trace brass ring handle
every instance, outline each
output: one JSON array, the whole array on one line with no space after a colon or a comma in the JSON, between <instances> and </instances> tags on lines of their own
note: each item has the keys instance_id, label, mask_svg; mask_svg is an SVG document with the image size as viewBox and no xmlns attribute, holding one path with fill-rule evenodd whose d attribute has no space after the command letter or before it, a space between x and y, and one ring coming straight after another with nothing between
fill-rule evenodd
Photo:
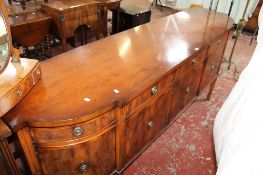
<instances>
[{"instance_id":1,"label":"brass ring handle","mask_svg":"<svg viewBox=\"0 0 263 175\"><path fill-rule=\"evenodd\" d=\"M23 93L21 90L17 90L17 96L20 97L24 94Z\"/></svg>"},{"instance_id":2,"label":"brass ring handle","mask_svg":"<svg viewBox=\"0 0 263 175\"><path fill-rule=\"evenodd\" d=\"M148 128L152 128L154 124L154 122L152 120L148 122Z\"/></svg>"},{"instance_id":3,"label":"brass ring handle","mask_svg":"<svg viewBox=\"0 0 263 175\"><path fill-rule=\"evenodd\" d=\"M153 86L151 90L151 94L154 95L158 93L158 89L157 86Z\"/></svg>"},{"instance_id":4,"label":"brass ring handle","mask_svg":"<svg viewBox=\"0 0 263 175\"><path fill-rule=\"evenodd\" d=\"M76 136L80 136L84 133L84 129L81 127L75 127L73 130L73 135Z\"/></svg>"},{"instance_id":5,"label":"brass ring handle","mask_svg":"<svg viewBox=\"0 0 263 175\"><path fill-rule=\"evenodd\" d=\"M221 44L221 40L220 39L217 43L217 45L220 45Z\"/></svg>"},{"instance_id":6,"label":"brass ring handle","mask_svg":"<svg viewBox=\"0 0 263 175\"><path fill-rule=\"evenodd\" d=\"M81 164L80 162L79 168L79 172L83 173L87 172L89 168L88 163L84 162L82 162Z\"/></svg>"},{"instance_id":7,"label":"brass ring handle","mask_svg":"<svg viewBox=\"0 0 263 175\"><path fill-rule=\"evenodd\" d=\"M187 95L188 94L190 93L190 86L187 86L185 91Z\"/></svg>"},{"instance_id":8,"label":"brass ring handle","mask_svg":"<svg viewBox=\"0 0 263 175\"><path fill-rule=\"evenodd\" d=\"M193 58L192 63L192 65L195 65L197 62L197 58Z\"/></svg>"}]
</instances>

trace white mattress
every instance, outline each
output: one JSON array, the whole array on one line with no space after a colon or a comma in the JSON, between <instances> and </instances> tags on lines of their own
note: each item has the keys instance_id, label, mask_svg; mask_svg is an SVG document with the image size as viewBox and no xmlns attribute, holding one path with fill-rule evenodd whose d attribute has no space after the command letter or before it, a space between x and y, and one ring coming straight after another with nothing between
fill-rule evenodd
<instances>
[{"instance_id":1,"label":"white mattress","mask_svg":"<svg viewBox=\"0 0 263 175\"><path fill-rule=\"evenodd\" d=\"M217 160L218 166L217 175L263 175L263 97L263 53L262 30L260 30L258 45L249 64L242 73L239 80L233 89L230 95L217 115L214 126L214 137ZM260 21L263 25L263 20ZM263 16L261 15L261 20Z\"/></svg>"}]
</instances>

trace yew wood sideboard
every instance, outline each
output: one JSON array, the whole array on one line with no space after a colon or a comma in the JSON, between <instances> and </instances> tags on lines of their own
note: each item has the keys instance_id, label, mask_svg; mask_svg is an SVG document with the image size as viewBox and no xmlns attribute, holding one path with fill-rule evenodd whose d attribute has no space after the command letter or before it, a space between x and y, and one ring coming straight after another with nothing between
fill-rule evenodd
<instances>
[{"instance_id":1,"label":"yew wood sideboard","mask_svg":"<svg viewBox=\"0 0 263 175\"><path fill-rule=\"evenodd\" d=\"M73 174L99 174L97 175L120 173L136 159L178 116L196 97L206 86L210 86L209 96L213 90L233 20L226 15L203 9L191 9L149 23L109 37L54 57L41 63L42 79L19 104L2 118L17 135L29 166L33 174L55 174L60 175Z\"/></svg>"}]
</instances>

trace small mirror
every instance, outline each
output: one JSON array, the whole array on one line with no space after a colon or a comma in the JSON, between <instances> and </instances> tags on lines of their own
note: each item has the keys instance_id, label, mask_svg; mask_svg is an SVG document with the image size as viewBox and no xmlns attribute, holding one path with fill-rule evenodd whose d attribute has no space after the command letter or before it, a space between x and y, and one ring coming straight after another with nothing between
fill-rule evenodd
<instances>
[{"instance_id":1,"label":"small mirror","mask_svg":"<svg viewBox=\"0 0 263 175\"><path fill-rule=\"evenodd\" d=\"M5 18L2 12L0 10L0 73L2 73L6 67L9 61L9 48L10 50L9 42L9 38L7 26L5 20Z\"/></svg>"}]
</instances>

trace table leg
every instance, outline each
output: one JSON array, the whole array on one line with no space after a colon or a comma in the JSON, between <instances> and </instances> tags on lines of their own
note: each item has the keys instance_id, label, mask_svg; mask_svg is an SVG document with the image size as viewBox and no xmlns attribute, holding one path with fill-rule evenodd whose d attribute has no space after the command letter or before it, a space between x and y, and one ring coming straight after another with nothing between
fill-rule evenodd
<instances>
[{"instance_id":1,"label":"table leg","mask_svg":"<svg viewBox=\"0 0 263 175\"><path fill-rule=\"evenodd\" d=\"M217 78L210 84L209 91L207 96L207 100L210 100L211 95L215 86Z\"/></svg>"},{"instance_id":2,"label":"table leg","mask_svg":"<svg viewBox=\"0 0 263 175\"><path fill-rule=\"evenodd\" d=\"M62 38L62 40L63 52L67 51L67 45L66 38Z\"/></svg>"},{"instance_id":3,"label":"table leg","mask_svg":"<svg viewBox=\"0 0 263 175\"><path fill-rule=\"evenodd\" d=\"M108 11L106 6L105 5L103 9L102 20L102 32L105 38L106 37L107 37L108 34L107 29L107 21Z\"/></svg>"},{"instance_id":4,"label":"table leg","mask_svg":"<svg viewBox=\"0 0 263 175\"><path fill-rule=\"evenodd\" d=\"M113 14L112 19L112 34L115 34L119 32L119 22L120 14L119 16L120 12L120 8L117 9L112 11L112 16Z\"/></svg>"}]
</instances>

